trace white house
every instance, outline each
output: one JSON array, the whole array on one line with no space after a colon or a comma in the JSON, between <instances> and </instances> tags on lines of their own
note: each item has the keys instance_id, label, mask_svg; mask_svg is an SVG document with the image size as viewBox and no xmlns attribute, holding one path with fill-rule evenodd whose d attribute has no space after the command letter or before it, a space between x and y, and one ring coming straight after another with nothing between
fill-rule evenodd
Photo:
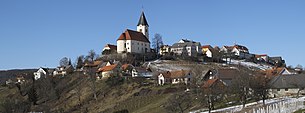
<instances>
[{"instance_id":1,"label":"white house","mask_svg":"<svg viewBox=\"0 0 305 113\"><path fill-rule=\"evenodd\" d=\"M177 55L184 55L184 54L188 56L197 56L198 54L202 54L202 50L200 42L191 41L186 39L182 39L177 43L173 44L171 48L171 52L172 52Z\"/></svg>"},{"instance_id":2,"label":"white house","mask_svg":"<svg viewBox=\"0 0 305 113\"><path fill-rule=\"evenodd\" d=\"M249 51L247 47L240 45L236 44L233 46L223 46L220 51L223 51L225 53L232 53L239 58L245 59L249 59L249 58L253 57L253 55L249 53Z\"/></svg>"},{"instance_id":3,"label":"white house","mask_svg":"<svg viewBox=\"0 0 305 113\"><path fill-rule=\"evenodd\" d=\"M117 46L115 45L110 44L106 44L103 49L102 51L105 52L103 51L108 50L111 54L111 52L115 52L115 54L117 50Z\"/></svg>"},{"instance_id":4,"label":"white house","mask_svg":"<svg viewBox=\"0 0 305 113\"><path fill-rule=\"evenodd\" d=\"M64 76L73 72L74 70L73 66L71 65L67 65L69 66L61 66L57 67L53 73L53 75L59 75Z\"/></svg>"},{"instance_id":5,"label":"white house","mask_svg":"<svg viewBox=\"0 0 305 113\"><path fill-rule=\"evenodd\" d=\"M160 47L159 55L160 54L161 55L165 55L170 53L171 51L171 47L168 45L164 45Z\"/></svg>"},{"instance_id":6,"label":"white house","mask_svg":"<svg viewBox=\"0 0 305 113\"><path fill-rule=\"evenodd\" d=\"M178 84L180 83L189 84L192 78L192 76L189 70L177 70L175 71L169 71L159 74L158 79L158 83L159 85L170 84Z\"/></svg>"},{"instance_id":7,"label":"white house","mask_svg":"<svg viewBox=\"0 0 305 113\"><path fill-rule=\"evenodd\" d=\"M41 68L43 67L39 68L35 73L34 71L34 79L37 80L42 77L46 78L48 74L49 75L53 75L53 73L48 71L50 70L47 68Z\"/></svg>"},{"instance_id":8,"label":"white house","mask_svg":"<svg viewBox=\"0 0 305 113\"><path fill-rule=\"evenodd\" d=\"M98 77L98 79L103 79L111 77L109 76L114 76L118 75L120 71L120 66L119 68L118 64L115 64L111 65L105 66L101 68L100 67L97 71Z\"/></svg>"},{"instance_id":9,"label":"white house","mask_svg":"<svg viewBox=\"0 0 305 113\"><path fill-rule=\"evenodd\" d=\"M212 58L217 56L217 51L210 45L203 45L202 48L202 53L206 55L207 57Z\"/></svg>"},{"instance_id":10,"label":"white house","mask_svg":"<svg viewBox=\"0 0 305 113\"><path fill-rule=\"evenodd\" d=\"M147 53L151 52L150 45L148 30L149 26L144 14L144 12L142 12L140 19L137 26L137 31L130 30L128 29L123 33L120 36L117 40L117 52L120 53L138 53L142 54L143 53Z\"/></svg>"},{"instance_id":11,"label":"white house","mask_svg":"<svg viewBox=\"0 0 305 113\"><path fill-rule=\"evenodd\" d=\"M273 77L269 83L269 84L271 88L269 89L270 95L270 96L275 97L290 96L294 96L299 94L300 95L305 95L305 90L304 92L305 84L305 75L303 74L298 74L294 75L281 75Z\"/></svg>"}]
</instances>

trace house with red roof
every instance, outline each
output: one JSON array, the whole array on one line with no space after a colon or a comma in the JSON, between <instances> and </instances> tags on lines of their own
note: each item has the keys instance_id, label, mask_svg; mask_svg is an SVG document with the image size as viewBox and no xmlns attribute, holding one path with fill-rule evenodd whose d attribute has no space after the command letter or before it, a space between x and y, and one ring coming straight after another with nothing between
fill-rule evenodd
<instances>
[{"instance_id":1,"label":"house with red roof","mask_svg":"<svg viewBox=\"0 0 305 113\"><path fill-rule=\"evenodd\" d=\"M232 46L223 46L220 51L221 51L225 53L230 53L234 54L237 58L244 59L252 59L250 58L254 57L254 55L249 53L249 49L245 46L236 44Z\"/></svg>"},{"instance_id":2,"label":"house with red roof","mask_svg":"<svg viewBox=\"0 0 305 113\"><path fill-rule=\"evenodd\" d=\"M123 64L121 67L121 68L123 75L127 76L131 76L131 73L134 68L134 66L130 64Z\"/></svg>"},{"instance_id":3,"label":"house with red roof","mask_svg":"<svg viewBox=\"0 0 305 113\"><path fill-rule=\"evenodd\" d=\"M202 53L208 57L211 58L215 58L219 53L218 54L219 51L215 49L210 45L203 45L202 48Z\"/></svg>"},{"instance_id":4,"label":"house with red roof","mask_svg":"<svg viewBox=\"0 0 305 113\"><path fill-rule=\"evenodd\" d=\"M116 53L117 51L117 46L115 45L110 44L106 44L104 47L102 52L104 52L101 54L105 54Z\"/></svg>"},{"instance_id":5,"label":"house with red roof","mask_svg":"<svg viewBox=\"0 0 305 113\"><path fill-rule=\"evenodd\" d=\"M174 71L169 71L159 74L158 79L158 83L159 85L170 84L177 84L181 83L188 84L191 82L192 76L190 70L176 70Z\"/></svg>"},{"instance_id":6,"label":"house with red roof","mask_svg":"<svg viewBox=\"0 0 305 113\"><path fill-rule=\"evenodd\" d=\"M219 88L225 88L227 86L225 82L224 82L220 79L218 78L214 78L216 79L210 79L206 81L202 84L202 88L206 89L218 87Z\"/></svg>"},{"instance_id":7,"label":"house with red roof","mask_svg":"<svg viewBox=\"0 0 305 113\"><path fill-rule=\"evenodd\" d=\"M256 54L255 57L256 60L259 61L264 62L268 62L269 60L269 56L266 54Z\"/></svg>"},{"instance_id":8,"label":"house with red roof","mask_svg":"<svg viewBox=\"0 0 305 113\"><path fill-rule=\"evenodd\" d=\"M119 68L118 64L115 64L106 66L103 67L98 69L97 72L96 71L98 77L96 78L101 79L109 78L111 76L115 76L119 74L120 74L120 66Z\"/></svg>"},{"instance_id":9,"label":"house with red roof","mask_svg":"<svg viewBox=\"0 0 305 113\"><path fill-rule=\"evenodd\" d=\"M142 12L137 27L137 31L132 30L128 29L120 35L118 39L117 40L117 52L120 53L140 53L138 54L148 53L151 51L149 37L148 30L149 26L145 16L144 13L145 12Z\"/></svg>"}]
</instances>

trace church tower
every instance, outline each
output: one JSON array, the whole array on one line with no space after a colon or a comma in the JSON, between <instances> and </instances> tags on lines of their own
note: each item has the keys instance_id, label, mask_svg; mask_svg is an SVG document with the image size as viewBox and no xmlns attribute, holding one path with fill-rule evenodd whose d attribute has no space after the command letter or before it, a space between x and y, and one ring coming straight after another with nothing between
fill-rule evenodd
<instances>
[{"instance_id":1,"label":"church tower","mask_svg":"<svg viewBox=\"0 0 305 113\"><path fill-rule=\"evenodd\" d=\"M144 14L144 12L142 11L139 21L137 25L137 31L143 33L146 37L149 41L149 34L148 30L149 26Z\"/></svg>"}]
</instances>

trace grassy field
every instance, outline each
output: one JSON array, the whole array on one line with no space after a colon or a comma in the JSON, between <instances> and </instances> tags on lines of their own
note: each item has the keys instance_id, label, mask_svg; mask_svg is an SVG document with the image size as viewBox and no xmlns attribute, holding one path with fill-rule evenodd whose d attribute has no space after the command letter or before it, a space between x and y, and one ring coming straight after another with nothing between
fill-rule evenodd
<instances>
[{"instance_id":1,"label":"grassy field","mask_svg":"<svg viewBox=\"0 0 305 113\"><path fill-rule=\"evenodd\" d=\"M293 113L305 113L305 109L301 109L303 110L299 110Z\"/></svg>"}]
</instances>

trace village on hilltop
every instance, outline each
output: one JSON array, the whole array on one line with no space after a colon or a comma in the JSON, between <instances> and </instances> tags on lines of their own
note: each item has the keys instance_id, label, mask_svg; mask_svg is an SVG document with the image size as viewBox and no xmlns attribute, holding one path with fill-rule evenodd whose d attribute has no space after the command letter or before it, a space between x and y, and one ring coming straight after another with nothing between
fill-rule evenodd
<instances>
[{"instance_id":1,"label":"village on hilltop","mask_svg":"<svg viewBox=\"0 0 305 113\"><path fill-rule=\"evenodd\" d=\"M185 85L185 92L191 92L194 84L200 88L208 92L223 90L235 85L239 84L240 89L247 92L246 96L252 91L268 91L268 94L264 92L258 94L260 99L266 99L266 97L283 97L297 95L305 95L304 85L305 77L302 67L298 67L294 68L286 66L285 60L280 56L270 56L267 54L261 54L251 53L249 48L244 45L236 44L221 46L201 45L201 43L188 39L183 38L174 43L173 45L163 44L162 36L156 33L152 39L149 33L149 24L143 11L138 22L136 30L127 29L117 37L116 44L106 44L102 50L101 55L97 55L92 49L86 56L79 56L73 64L71 59L66 57L60 61L60 66L56 68L41 67L37 71L33 73L33 80L38 81L41 79L52 77L64 78L72 74L77 73L84 75L84 78L92 78L97 82L101 82L109 79L114 80L119 78L124 80L135 79L143 85L151 85L155 87L164 87L168 85L173 86ZM14 83L22 84L28 81L21 75L13 79L6 80L7 85ZM255 87L249 87L253 84L248 81L250 85L243 86L235 80L243 81L247 79L244 76L250 77L249 80L255 81ZM247 101L248 97L241 96L242 102ZM217 100L218 96L216 96L215 101ZM214 109L211 104L210 108ZM210 104L213 101L209 100ZM222 95L218 93L216 95Z\"/></svg>"}]
</instances>

